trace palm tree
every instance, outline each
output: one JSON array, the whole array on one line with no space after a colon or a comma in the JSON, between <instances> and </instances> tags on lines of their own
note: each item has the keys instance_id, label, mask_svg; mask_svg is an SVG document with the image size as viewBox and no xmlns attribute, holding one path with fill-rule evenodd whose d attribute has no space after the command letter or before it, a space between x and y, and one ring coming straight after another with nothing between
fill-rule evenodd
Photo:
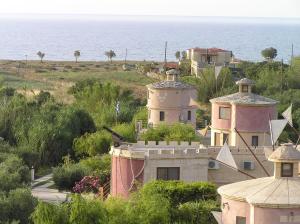
<instances>
[{"instance_id":1,"label":"palm tree","mask_svg":"<svg viewBox=\"0 0 300 224\"><path fill-rule=\"evenodd\" d=\"M116 57L116 55L114 51L112 50L108 51L105 52L105 57L106 55L109 61L110 59L110 62L112 62L112 58L115 57Z\"/></svg>"},{"instance_id":2,"label":"palm tree","mask_svg":"<svg viewBox=\"0 0 300 224\"><path fill-rule=\"evenodd\" d=\"M179 51L178 50L175 54L176 59L179 61L180 61L181 56L181 52Z\"/></svg>"},{"instance_id":3,"label":"palm tree","mask_svg":"<svg viewBox=\"0 0 300 224\"><path fill-rule=\"evenodd\" d=\"M43 53L40 51L36 54L39 56L41 64L43 61L44 56L45 58L45 53Z\"/></svg>"},{"instance_id":4,"label":"palm tree","mask_svg":"<svg viewBox=\"0 0 300 224\"><path fill-rule=\"evenodd\" d=\"M81 54L79 50L75 50L77 51L74 51L74 55L76 63L78 62L78 58L82 55Z\"/></svg>"}]
</instances>

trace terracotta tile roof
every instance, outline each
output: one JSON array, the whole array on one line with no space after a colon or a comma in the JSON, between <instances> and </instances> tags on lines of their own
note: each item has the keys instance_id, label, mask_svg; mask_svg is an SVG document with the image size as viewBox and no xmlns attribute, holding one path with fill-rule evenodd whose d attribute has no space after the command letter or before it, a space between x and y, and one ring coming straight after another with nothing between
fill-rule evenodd
<instances>
[{"instance_id":1,"label":"terracotta tile roof","mask_svg":"<svg viewBox=\"0 0 300 224\"><path fill-rule=\"evenodd\" d=\"M220 52L228 52L228 50L221 49L219 48L201 48L195 47L197 48L193 48L189 50L194 50L195 52L199 52L201 54L216 54Z\"/></svg>"}]
</instances>

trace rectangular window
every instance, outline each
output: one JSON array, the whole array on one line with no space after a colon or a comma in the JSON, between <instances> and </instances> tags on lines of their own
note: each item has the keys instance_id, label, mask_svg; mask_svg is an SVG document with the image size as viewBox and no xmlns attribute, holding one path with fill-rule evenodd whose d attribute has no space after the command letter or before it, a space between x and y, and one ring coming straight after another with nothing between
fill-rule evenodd
<instances>
[{"instance_id":1,"label":"rectangular window","mask_svg":"<svg viewBox=\"0 0 300 224\"><path fill-rule=\"evenodd\" d=\"M191 111L188 111L188 121L191 121Z\"/></svg>"},{"instance_id":2,"label":"rectangular window","mask_svg":"<svg viewBox=\"0 0 300 224\"><path fill-rule=\"evenodd\" d=\"M224 145L226 141L228 144L228 140L229 134L225 133L223 133L223 145Z\"/></svg>"},{"instance_id":3,"label":"rectangular window","mask_svg":"<svg viewBox=\"0 0 300 224\"><path fill-rule=\"evenodd\" d=\"M215 133L215 134L214 138L215 137L214 141L215 139L214 143L215 141L215 146L221 146L221 140L220 142L221 138L220 139L221 135L220 133Z\"/></svg>"},{"instance_id":4,"label":"rectangular window","mask_svg":"<svg viewBox=\"0 0 300 224\"><path fill-rule=\"evenodd\" d=\"M246 224L246 217L236 216L236 224Z\"/></svg>"},{"instance_id":5,"label":"rectangular window","mask_svg":"<svg viewBox=\"0 0 300 224\"><path fill-rule=\"evenodd\" d=\"M248 85L242 85L242 92L247 93L248 93Z\"/></svg>"},{"instance_id":6,"label":"rectangular window","mask_svg":"<svg viewBox=\"0 0 300 224\"><path fill-rule=\"evenodd\" d=\"M230 118L230 107L219 107L219 119L224 119L229 120Z\"/></svg>"},{"instance_id":7,"label":"rectangular window","mask_svg":"<svg viewBox=\"0 0 300 224\"><path fill-rule=\"evenodd\" d=\"M178 167L158 167L157 170L157 179L160 180L179 180L180 178L180 168Z\"/></svg>"},{"instance_id":8,"label":"rectangular window","mask_svg":"<svg viewBox=\"0 0 300 224\"><path fill-rule=\"evenodd\" d=\"M281 166L281 176L284 177L293 177L293 163L282 163Z\"/></svg>"},{"instance_id":9,"label":"rectangular window","mask_svg":"<svg viewBox=\"0 0 300 224\"><path fill-rule=\"evenodd\" d=\"M257 147L258 145L258 136L252 136L252 146Z\"/></svg>"},{"instance_id":10,"label":"rectangular window","mask_svg":"<svg viewBox=\"0 0 300 224\"><path fill-rule=\"evenodd\" d=\"M165 115L164 111L160 111L160 121L164 121L165 119Z\"/></svg>"}]
</instances>

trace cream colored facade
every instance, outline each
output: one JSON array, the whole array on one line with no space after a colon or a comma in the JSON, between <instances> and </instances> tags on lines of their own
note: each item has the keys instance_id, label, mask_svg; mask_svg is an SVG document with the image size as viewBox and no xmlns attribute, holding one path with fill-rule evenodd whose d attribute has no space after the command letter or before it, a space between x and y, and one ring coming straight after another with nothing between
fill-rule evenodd
<instances>
[{"instance_id":1,"label":"cream colored facade","mask_svg":"<svg viewBox=\"0 0 300 224\"><path fill-rule=\"evenodd\" d=\"M206 49L200 48L191 48L193 49L189 49L186 51L187 55L187 59L191 60L191 73L197 76L201 70L205 68L209 65L219 66L223 66L228 64L231 62L232 58L232 52L230 51L225 50L216 48L210 48Z\"/></svg>"},{"instance_id":2,"label":"cream colored facade","mask_svg":"<svg viewBox=\"0 0 300 224\"><path fill-rule=\"evenodd\" d=\"M147 144L143 141L137 141L139 142L128 145L124 145L119 147L112 147L111 152L112 155L118 157L127 158L130 160L144 160L143 179L143 184L157 179L157 168L162 167L178 167L180 170L179 179L186 182L207 181L222 185L238 181L252 179L247 176L217 162L218 161L211 160L216 158L220 150L220 147L206 147L197 142L193 142L190 144L187 142L181 142L179 145L178 142L155 142L149 141ZM255 177L263 177L267 176L263 170L250 152L245 148L230 147L233 156L239 169L248 174ZM273 174L273 167L272 163L266 160L265 152L263 148L262 147L254 149L254 153L270 174ZM252 165L251 169L245 169L244 162L250 162ZM214 161L216 167L209 167L210 161Z\"/></svg>"},{"instance_id":3,"label":"cream colored facade","mask_svg":"<svg viewBox=\"0 0 300 224\"><path fill-rule=\"evenodd\" d=\"M155 127L160 124L172 124L180 122L183 123L190 124L194 127L196 127L196 112L197 106L195 100L197 97L197 93L195 89L189 85L180 82L175 78L169 78L165 81L148 85L147 101L148 115L148 122L149 126Z\"/></svg>"}]
</instances>

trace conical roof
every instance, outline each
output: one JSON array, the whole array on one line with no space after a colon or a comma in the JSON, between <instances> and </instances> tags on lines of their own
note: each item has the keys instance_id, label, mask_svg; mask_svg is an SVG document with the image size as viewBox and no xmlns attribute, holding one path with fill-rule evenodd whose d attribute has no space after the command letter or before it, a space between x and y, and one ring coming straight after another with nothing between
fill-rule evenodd
<instances>
[{"instance_id":1,"label":"conical roof","mask_svg":"<svg viewBox=\"0 0 300 224\"><path fill-rule=\"evenodd\" d=\"M300 179L298 176L288 177L281 177L277 178L271 177L259 178L235 183L222 186L223 187L218 188L218 193L224 197L227 198L238 201L243 201L256 206L272 208L300 208ZM292 144L288 143L280 146L270 155L269 160L275 162L300 162L300 153Z\"/></svg>"},{"instance_id":2,"label":"conical roof","mask_svg":"<svg viewBox=\"0 0 300 224\"><path fill-rule=\"evenodd\" d=\"M294 147L292 143L286 143L284 144L283 144L279 147L269 156L268 160L274 162L295 162L300 161L300 151L299 151L296 149Z\"/></svg>"},{"instance_id":3,"label":"conical roof","mask_svg":"<svg viewBox=\"0 0 300 224\"><path fill-rule=\"evenodd\" d=\"M256 83L254 81L247 78L243 78L236 82L237 85L242 85L240 84L245 85L253 85Z\"/></svg>"}]
</instances>

